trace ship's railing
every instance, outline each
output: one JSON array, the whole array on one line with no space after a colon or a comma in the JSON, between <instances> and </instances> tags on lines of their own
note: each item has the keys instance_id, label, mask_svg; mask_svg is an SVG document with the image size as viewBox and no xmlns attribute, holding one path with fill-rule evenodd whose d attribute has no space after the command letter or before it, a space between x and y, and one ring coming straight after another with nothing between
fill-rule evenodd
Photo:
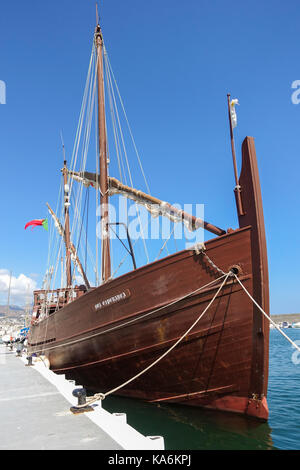
<instances>
[{"instance_id":1,"label":"ship's railing","mask_svg":"<svg viewBox=\"0 0 300 470\"><path fill-rule=\"evenodd\" d=\"M85 286L74 286L76 287L64 288L60 288L52 290L38 290L34 291L34 296L33 319L34 322L39 321L50 315L56 311L59 310L67 304L80 297L85 294L87 290Z\"/></svg>"}]
</instances>

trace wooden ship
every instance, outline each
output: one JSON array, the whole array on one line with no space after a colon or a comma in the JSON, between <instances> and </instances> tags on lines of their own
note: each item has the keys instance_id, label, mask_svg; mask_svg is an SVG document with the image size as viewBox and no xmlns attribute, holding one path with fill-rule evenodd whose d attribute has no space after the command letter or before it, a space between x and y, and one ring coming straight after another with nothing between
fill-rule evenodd
<instances>
[{"instance_id":1,"label":"wooden ship","mask_svg":"<svg viewBox=\"0 0 300 470\"><path fill-rule=\"evenodd\" d=\"M43 289L34 292L34 307L28 343L29 354L45 355L49 360L51 369L58 374L64 374L94 392L106 392L117 388L116 394L155 403L180 404L238 413L265 420L269 417L267 401L269 334L269 323L247 296L231 273L235 274L263 309L269 314L268 266L262 200L254 141L253 137L245 137L242 146L242 170L238 176L234 146L231 101L228 94L228 107L236 185L235 195L239 227L235 229L221 229L213 224L199 219L109 176L108 167L106 119L103 68L104 43L101 29L98 23L94 37L96 64L96 85L98 104L99 173L69 171L65 163L62 170L64 182L64 221L60 221L49 205L49 210L59 234L64 241L66 257L66 286L51 290ZM182 221L194 231L200 226L212 233L213 237L200 246L183 250L137 268L129 236L133 270L112 279L108 203L112 194L120 194L146 206L149 211L155 206L160 215ZM94 187L100 194L102 229L102 258L101 285L91 286L70 235L69 195L69 183L72 178L76 183ZM76 264L84 280L84 285L73 286L71 263ZM152 367L133 380L129 380L149 367L177 342L176 346ZM206 308L206 313L186 335L182 336Z\"/></svg>"}]
</instances>

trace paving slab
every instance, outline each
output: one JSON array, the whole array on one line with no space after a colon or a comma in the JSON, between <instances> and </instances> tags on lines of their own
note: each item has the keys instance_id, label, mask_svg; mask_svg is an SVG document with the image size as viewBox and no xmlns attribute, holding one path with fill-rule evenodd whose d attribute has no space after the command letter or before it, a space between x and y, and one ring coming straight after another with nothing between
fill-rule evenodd
<instances>
[{"instance_id":1,"label":"paving slab","mask_svg":"<svg viewBox=\"0 0 300 470\"><path fill-rule=\"evenodd\" d=\"M70 404L60 393L55 386L48 381L33 368L25 366L23 362L17 357L15 351L10 351L5 345L0 345L0 450L122 450L121 446L89 419L85 414L73 415L70 411Z\"/></svg>"}]
</instances>

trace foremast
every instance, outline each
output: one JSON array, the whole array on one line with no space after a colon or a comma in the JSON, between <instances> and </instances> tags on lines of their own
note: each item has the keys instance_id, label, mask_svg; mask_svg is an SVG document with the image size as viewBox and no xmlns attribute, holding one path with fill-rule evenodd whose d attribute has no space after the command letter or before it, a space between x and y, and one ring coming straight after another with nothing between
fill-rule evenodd
<instances>
[{"instance_id":1,"label":"foremast","mask_svg":"<svg viewBox=\"0 0 300 470\"><path fill-rule=\"evenodd\" d=\"M69 198L68 172L66 164L66 160L64 160L64 166L62 171L63 175L64 185L64 225L65 223L64 231L65 237L66 259L66 269L67 287L70 288L72 284L72 278L71 255L71 251L70 247L71 245L70 234L70 230L69 207L70 205Z\"/></svg>"},{"instance_id":2,"label":"foremast","mask_svg":"<svg viewBox=\"0 0 300 470\"><path fill-rule=\"evenodd\" d=\"M83 279L87 289L89 290L90 289L90 285L88 279L78 256L77 251L74 245L71 241L69 241L69 245L71 257L74 261ZM46 203L48 210L54 221L54 224L60 236L64 237L65 245L67 246L66 240L66 236L65 231L63 227L58 218L48 203Z\"/></svg>"},{"instance_id":3,"label":"foremast","mask_svg":"<svg viewBox=\"0 0 300 470\"><path fill-rule=\"evenodd\" d=\"M101 229L102 249L102 255L101 278L102 282L108 281L111 277L111 264L110 249L109 226L109 212L108 208L109 200L108 188L109 190L108 177L107 150L106 119L105 114L104 74L103 71L103 37L99 23L98 22L95 32L95 44L97 60L97 77L98 99L98 127L99 149L100 186Z\"/></svg>"}]
</instances>

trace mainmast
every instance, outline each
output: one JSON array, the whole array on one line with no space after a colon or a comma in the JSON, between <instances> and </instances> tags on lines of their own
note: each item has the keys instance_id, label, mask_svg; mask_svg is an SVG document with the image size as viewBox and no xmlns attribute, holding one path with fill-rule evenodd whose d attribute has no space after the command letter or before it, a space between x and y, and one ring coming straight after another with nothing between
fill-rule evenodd
<instances>
[{"instance_id":1,"label":"mainmast","mask_svg":"<svg viewBox=\"0 0 300 470\"><path fill-rule=\"evenodd\" d=\"M109 216L108 205L109 201L108 190L108 179L107 156L107 139L106 130L105 107L104 82L103 65L103 39L100 26L98 23L95 33L95 44L97 55L97 75L98 97L98 125L100 173L100 197L101 219L102 251L102 263L101 274L102 282L105 282L110 279L111 275L110 242L109 235Z\"/></svg>"}]
</instances>

